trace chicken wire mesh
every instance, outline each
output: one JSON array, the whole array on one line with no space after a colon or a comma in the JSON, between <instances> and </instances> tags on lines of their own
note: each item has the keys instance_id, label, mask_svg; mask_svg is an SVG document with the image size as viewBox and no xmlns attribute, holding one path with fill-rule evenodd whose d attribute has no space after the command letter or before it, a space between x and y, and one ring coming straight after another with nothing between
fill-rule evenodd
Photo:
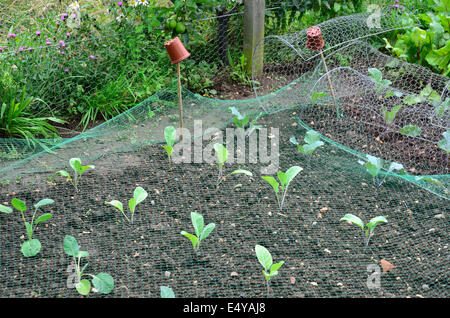
<instances>
[{"instance_id":1,"label":"chicken wire mesh","mask_svg":"<svg viewBox=\"0 0 450 318\"><path fill-rule=\"evenodd\" d=\"M56 144L23 160L1 166L0 204L10 204L11 198L20 198L30 206L46 196L56 201L42 210L54 214L48 225L40 225L34 236L42 242L42 251L36 257L24 258L19 245L25 238L24 226L17 214L1 215L0 288L2 297L72 297L78 294L70 283L74 279L71 259L64 252L62 244L65 235L75 236L82 248L89 252L89 273L108 272L116 279L112 297L159 297L159 286L170 286L178 297L261 297L267 295L264 278L254 252L255 243L267 247L275 260L286 262L270 283L270 295L284 297L448 297L448 158L436 151L437 135L449 127L445 116L437 118L435 108L425 95L420 103L402 107L391 126L383 125L381 107L395 105L410 95L419 95L429 82L432 75L420 67L401 62L375 51L356 34L341 40L346 44L324 53L338 105L334 109L332 96L321 95L312 103L313 92L329 92L328 82L319 56L296 61L298 69L283 64L284 58L265 56L263 74L267 80L259 80L255 88L256 98L238 101L206 98L183 88L184 122L189 131L195 132L194 121L201 119L203 128L216 127L226 135L224 128L234 126L230 106L256 120L262 128L279 128L279 144L270 142L275 136L268 136L272 152L278 154L280 170L284 171L295 164L305 168L290 184L284 208L280 211L271 187L261 179L261 163L225 164L226 178L217 186L217 163L196 163L170 164L161 144L164 140L163 129L169 125L178 126L177 89L174 83L121 115L75 137ZM193 232L189 212L200 212L207 223L214 222L216 227L197 253L180 231ZM368 248L364 248L363 235L357 228L338 220L347 213L352 213L367 221L374 216L386 215L389 223L378 226ZM145 188L150 196L137 207L134 224L130 224L120 213L103 202L115 199L127 202L137 185ZM367 153L383 159L387 168L392 160L404 164L407 175L380 170L383 183L380 187L359 161L367 159ZM85 173L80 182L78 191L55 171L68 168L69 158L79 157L84 164L94 164L96 168ZM300 142L311 128L317 131L325 144L309 156L302 155L290 141L293 136ZM355 21L350 17L326 21L327 29L320 24L326 43L332 33ZM394 60L396 64L393 74L382 72L383 78L392 81L389 85L375 82L369 76L369 68L383 69ZM421 136L401 138L395 131L407 123L421 127ZM448 80L435 74L430 81L442 99L447 96ZM219 135L205 137L201 130L199 135L191 137L206 146ZM227 175L237 168L253 171L253 177ZM272 36L264 40L264 52L281 51L281 46L272 51ZM386 260L396 268L384 272ZM385 97L388 90L404 94ZM265 83L270 84L263 96L260 90ZM422 151L433 153L430 158L419 155ZM262 129L251 134L261 138ZM349 64L341 66L341 55ZM217 56L213 48L208 57ZM280 68L273 72L275 61ZM197 53L190 48L194 60Z\"/></svg>"}]
</instances>

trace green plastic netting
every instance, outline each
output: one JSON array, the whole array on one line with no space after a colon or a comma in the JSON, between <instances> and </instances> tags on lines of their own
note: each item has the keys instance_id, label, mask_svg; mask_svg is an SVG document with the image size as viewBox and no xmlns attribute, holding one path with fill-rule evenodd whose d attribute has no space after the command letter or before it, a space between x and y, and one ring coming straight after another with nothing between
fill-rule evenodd
<instances>
[{"instance_id":1,"label":"green plastic netting","mask_svg":"<svg viewBox=\"0 0 450 318\"><path fill-rule=\"evenodd\" d=\"M164 128L169 125L178 126L177 87L174 83L117 117L64 142L47 141L46 148L33 149L34 154L22 160L0 162L0 204L10 204L12 198L19 198L31 206L46 197L56 201L41 210L53 213L53 217L33 234L43 244L40 253L32 258L24 258L19 248L27 235L18 213L0 215L0 289L2 297L74 297L78 293L69 282L73 280L70 257L63 252L63 238L71 234L89 254L89 273L107 272L114 277L115 285L111 297L159 297L159 286L170 286L178 297L261 297L267 294L264 277L254 251L256 243L265 246L271 253L275 262L285 261L277 276L270 281L271 296L287 297L449 297L448 201L450 185L448 155L437 145L442 133L448 130L448 110L438 114L432 100L423 94L419 103L403 106L392 126L383 122L383 107L389 110L409 96L418 96L428 84L440 95L441 106L449 95L447 78L430 73L421 67L402 62L375 51L365 40L397 28L384 26L375 32L357 36L350 34L324 53L338 105L335 109L330 93L312 101L313 92L329 93L329 87L320 57L310 52L308 56L298 54L305 41L304 32L282 37L265 37L263 70L254 65L255 98L237 101L205 98L183 88L184 124L192 134L187 140L207 147L226 135L226 129L234 125L229 106L256 119L261 128L249 136L270 144L270 154L275 154L282 172L297 164L304 169L290 184L283 210L279 209L273 190L261 177L266 163L225 163L223 181L217 187L218 163L170 163L162 146ZM206 223L214 222L217 226L196 254L181 231L193 232L190 212L202 213ZM330 20L320 25L327 43L345 26L361 35L365 14ZM120 199L125 204L139 185L150 195L137 206L134 223L130 224L118 211L103 202ZM386 216L388 223L377 227L368 247L364 248L364 236L358 227L339 221L347 213L355 214L365 221L380 215ZM83 175L77 190L55 171L68 168L69 159L75 157L96 167ZM308 130L318 131L324 144L309 156L302 155L290 140L293 136L301 143ZM382 159L384 164L376 181L360 161L367 161L367 154ZM26 148L19 141L3 140L0 149L12 159ZM369 68L378 68L391 83L379 84L369 77ZM407 124L416 125L422 130L420 136L407 136L397 131ZM387 169L393 161L403 164L405 173L395 173ZM251 171L253 176L229 174L239 168ZM204 130L195 135L194 120L200 120ZM385 260L396 267L384 274ZM205 130L211 127L220 129L207 134ZM263 136L262 128L268 128L269 136ZM259 157L266 149L262 147L258 149Z\"/></svg>"}]
</instances>

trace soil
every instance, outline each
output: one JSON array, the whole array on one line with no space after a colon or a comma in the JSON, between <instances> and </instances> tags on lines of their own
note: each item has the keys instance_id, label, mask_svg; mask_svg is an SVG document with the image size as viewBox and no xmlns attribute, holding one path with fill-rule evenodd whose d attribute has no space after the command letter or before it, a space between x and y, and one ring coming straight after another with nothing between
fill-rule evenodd
<instances>
[{"instance_id":1,"label":"soil","mask_svg":"<svg viewBox=\"0 0 450 318\"><path fill-rule=\"evenodd\" d=\"M39 175L17 184L1 187L0 203L7 204L14 197L22 199L30 206L46 196L57 201L41 210L54 213L54 217L36 231L34 237L41 241L43 250L35 257L26 259L21 254L20 247L25 229L17 213L0 215L0 235L2 242L0 253L0 297L79 297L75 289L67 288L71 258L64 253L62 245L65 234L75 236L83 250L90 251L88 273L108 272L115 278L115 289L107 297L159 297L160 286L170 286L178 297L265 297L267 293L261 267L254 253L255 243L269 248L275 262L286 262L270 283L270 296L277 297L449 297L448 202L403 180L388 178L382 187L377 188L372 185L372 180L354 158L332 146L322 147L307 161L288 140L292 136L302 139L304 132L297 123L297 111L285 111L263 118L258 124L280 128L280 169L284 171L294 164L305 168L290 185L284 208L280 211L271 187L261 179L260 168L266 164L225 164L225 177L217 187L218 168L215 164L199 163L169 164L161 145L148 145L136 152L105 157L95 163L97 169L84 173L77 191L60 177ZM180 234L182 230L193 233L189 214L194 211L203 214L206 223L214 222L217 228L202 243L199 253L195 253L190 242ZM362 233L356 226L338 221L345 213L352 213L367 221L373 216L386 215L389 223L378 226L368 248L364 250ZM129 224L120 213L104 203L113 199L126 203L136 186L143 186L150 196L137 207L134 224ZM394 269L382 274L379 288L368 289L368 264L379 265L383 259L394 265ZM253 177L229 174L237 167L253 171ZM102 297L94 292L89 297Z\"/></svg>"}]
</instances>

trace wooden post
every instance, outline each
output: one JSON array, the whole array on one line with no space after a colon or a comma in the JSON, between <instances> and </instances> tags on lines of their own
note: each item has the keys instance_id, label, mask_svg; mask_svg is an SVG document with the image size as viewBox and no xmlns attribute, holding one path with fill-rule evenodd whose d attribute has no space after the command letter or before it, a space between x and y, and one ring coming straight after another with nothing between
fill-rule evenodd
<instances>
[{"instance_id":1,"label":"wooden post","mask_svg":"<svg viewBox=\"0 0 450 318\"><path fill-rule=\"evenodd\" d=\"M181 84L181 80L180 63L177 63L177 70L178 84L178 88L179 106L179 110L180 126L181 130L180 131L180 141L184 140L183 139L183 114L182 99Z\"/></svg>"},{"instance_id":2,"label":"wooden post","mask_svg":"<svg viewBox=\"0 0 450 318\"><path fill-rule=\"evenodd\" d=\"M252 71L252 64L256 76L262 74L263 68L264 44L263 42L264 36L265 8L265 0L246 0L244 3L244 33L243 37L244 41L243 45L244 53L246 60L246 69L250 74Z\"/></svg>"}]
</instances>

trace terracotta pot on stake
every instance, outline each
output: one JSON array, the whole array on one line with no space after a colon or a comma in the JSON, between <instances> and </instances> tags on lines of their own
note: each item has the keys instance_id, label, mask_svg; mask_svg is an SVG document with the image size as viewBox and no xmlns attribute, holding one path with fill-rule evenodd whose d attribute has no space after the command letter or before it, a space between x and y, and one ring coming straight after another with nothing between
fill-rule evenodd
<instances>
[{"instance_id":1,"label":"terracotta pot on stake","mask_svg":"<svg viewBox=\"0 0 450 318\"><path fill-rule=\"evenodd\" d=\"M164 45L169 55L172 64L177 64L178 89L179 105L180 129L181 127L180 140L183 140L183 117L182 98L181 85L180 62L184 60L190 56L190 53L186 49L179 38L175 37L174 39L168 41Z\"/></svg>"},{"instance_id":2,"label":"terracotta pot on stake","mask_svg":"<svg viewBox=\"0 0 450 318\"><path fill-rule=\"evenodd\" d=\"M322 50L325 44L320 28L316 26L313 26L307 29L307 38L306 47L312 50L319 51L320 53L326 74L330 91L333 99L336 111L339 117L339 111L336 100L334 91L326 62Z\"/></svg>"}]
</instances>

